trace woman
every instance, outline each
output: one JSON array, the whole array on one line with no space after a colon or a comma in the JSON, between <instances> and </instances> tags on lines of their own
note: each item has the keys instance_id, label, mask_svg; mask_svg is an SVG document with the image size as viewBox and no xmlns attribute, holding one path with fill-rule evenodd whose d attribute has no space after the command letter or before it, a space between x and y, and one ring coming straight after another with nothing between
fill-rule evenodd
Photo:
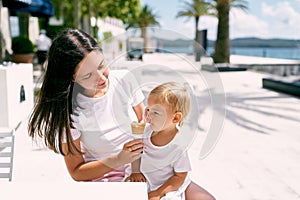
<instances>
[{"instance_id":1,"label":"woman","mask_svg":"<svg viewBox=\"0 0 300 200\"><path fill-rule=\"evenodd\" d=\"M29 134L32 138L43 137L46 145L54 151L63 155L68 170L72 178L77 181L123 181L129 168L128 164L140 158L143 147L142 139L133 140L128 134L131 120L128 116L128 110L134 112L138 121L142 121L144 106L143 102L144 98L133 76L126 72L116 70L110 72L104 61L103 55L96 41L90 36L82 31L75 29L69 29L62 32L53 42L48 53L48 62L44 79L37 103L29 121ZM188 187L186 193L187 199L199 199L200 195L204 199L214 199L211 195L195 183L191 183Z\"/></svg>"}]
</instances>

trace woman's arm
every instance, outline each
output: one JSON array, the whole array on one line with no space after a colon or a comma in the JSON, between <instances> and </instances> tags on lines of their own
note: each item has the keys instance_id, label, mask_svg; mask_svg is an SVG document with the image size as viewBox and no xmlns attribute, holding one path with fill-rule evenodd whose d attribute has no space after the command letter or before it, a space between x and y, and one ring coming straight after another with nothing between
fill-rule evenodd
<instances>
[{"instance_id":1,"label":"woman's arm","mask_svg":"<svg viewBox=\"0 0 300 200\"><path fill-rule=\"evenodd\" d=\"M99 160L89 162L85 162L83 156L79 154L74 155L72 154L68 154L67 149L67 144L63 144L63 150L66 155L64 158L67 168L72 178L77 181L89 181L101 177L105 174L127 163L132 162L137 159L141 156L142 148L142 142L140 139L138 139L125 143L123 149L120 153L111 156L104 160ZM80 139L78 139L74 141L76 147L80 148Z\"/></svg>"},{"instance_id":2,"label":"woman's arm","mask_svg":"<svg viewBox=\"0 0 300 200\"><path fill-rule=\"evenodd\" d=\"M72 155L74 154L67 154L67 145L65 142L62 146L63 148L65 154L66 152L66 156L64 156L64 159L68 170L72 178L77 181L87 181L92 180L98 178L111 171L112 169L101 162L99 161L95 161L87 163L84 160L83 156L80 154ZM74 143L79 150L80 148L80 139L78 139L74 141Z\"/></svg>"},{"instance_id":3,"label":"woman's arm","mask_svg":"<svg viewBox=\"0 0 300 200\"><path fill-rule=\"evenodd\" d=\"M133 107L133 109L137 117L139 123L140 122L143 120L143 116L144 110L145 107L143 102L141 102L141 103Z\"/></svg>"},{"instance_id":4,"label":"woman's arm","mask_svg":"<svg viewBox=\"0 0 300 200\"><path fill-rule=\"evenodd\" d=\"M169 179L161 186L156 190L148 193L148 198L150 199L154 197L159 197L159 198L164 196L165 194L169 192L178 190L181 185L183 184L188 172L174 172L174 175Z\"/></svg>"}]
</instances>

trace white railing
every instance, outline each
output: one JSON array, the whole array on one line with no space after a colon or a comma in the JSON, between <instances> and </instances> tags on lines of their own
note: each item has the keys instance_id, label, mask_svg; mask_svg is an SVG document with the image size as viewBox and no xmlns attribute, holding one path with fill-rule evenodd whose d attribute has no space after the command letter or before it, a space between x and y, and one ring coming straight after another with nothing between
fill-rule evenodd
<instances>
[{"instance_id":1,"label":"white railing","mask_svg":"<svg viewBox=\"0 0 300 200\"><path fill-rule=\"evenodd\" d=\"M0 129L0 179L8 179L10 182L12 179L13 162L14 154L15 134L15 130L13 129Z\"/></svg>"}]
</instances>

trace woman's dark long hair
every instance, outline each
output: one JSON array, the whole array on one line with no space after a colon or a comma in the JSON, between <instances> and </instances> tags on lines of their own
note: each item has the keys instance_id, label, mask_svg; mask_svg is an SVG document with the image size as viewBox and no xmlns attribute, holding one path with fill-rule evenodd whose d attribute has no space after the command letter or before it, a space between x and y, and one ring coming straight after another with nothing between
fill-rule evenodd
<instances>
[{"instance_id":1,"label":"woman's dark long hair","mask_svg":"<svg viewBox=\"0 0 300 200\"><path fill-rule=\"evenodd\" d=\"M35 106L29 120L28 127L29 134L33 139L38 136L43 138L46 145L55 152L65 155L62 149L63 138L66 138L69 153L81 153L80 149L76 148L73 142L70 131L72 127L73 129L71 116L72 112L72 95L74 84L74 77L75 69L84 57L90 52L96 49L100 49L96 41L90 36L81 30L73 29L67 29L58 35L53 41L48 53L46 70L42 86Z\"/></svg>"}]
</instances>

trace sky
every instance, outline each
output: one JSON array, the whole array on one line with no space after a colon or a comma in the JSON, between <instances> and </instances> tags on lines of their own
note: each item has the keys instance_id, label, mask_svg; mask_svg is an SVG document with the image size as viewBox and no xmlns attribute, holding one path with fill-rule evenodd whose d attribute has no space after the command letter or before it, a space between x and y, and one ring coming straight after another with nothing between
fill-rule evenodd
<instances>
[{"instance_id":1,"label":"sky","mask_svg":"<svg viewBox=\"0 0 300 200\"><path fill-rule=\"evenodd\" d=\"M256 37L266 39L276 38L293 39L300 39L300 0L247 0L248 4L248 8L246 12L235 8L231 9L230 16L230 39L245 37ZM194 38L195 26L194 19L182 18L176 18L176 14L181 10L185 1L191 2L193 0L141 0L142 5L148 4L160 18L158 20L161 26L161 29L173 31L186 38ZM199 29L207 29L207 38L215 41L217 33L217 17L201 16L199 23ZM166 34L164 37L169 37L170 34Z\"/></svg>"}]
</instances>

